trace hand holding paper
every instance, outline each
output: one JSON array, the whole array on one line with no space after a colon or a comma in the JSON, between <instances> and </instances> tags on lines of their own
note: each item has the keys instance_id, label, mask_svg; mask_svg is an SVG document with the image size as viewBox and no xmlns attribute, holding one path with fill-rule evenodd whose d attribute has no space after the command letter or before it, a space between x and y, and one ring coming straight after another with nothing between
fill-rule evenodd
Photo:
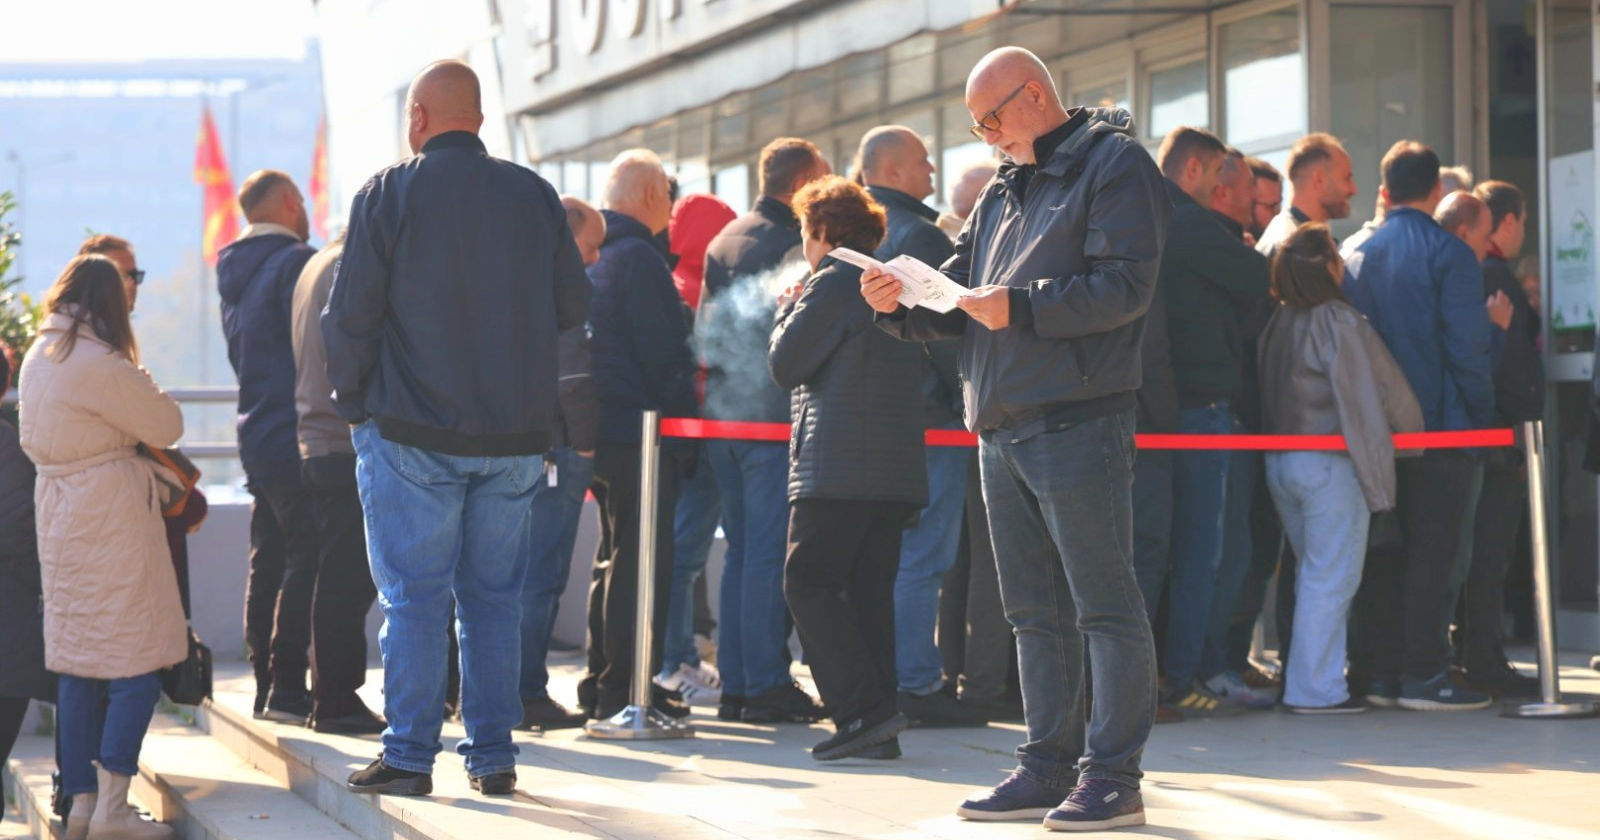
<instances>
[{"instance_id":1,"label":"hand holding paper","mask_svg":"<svg viewBox=\"0 0 1600 840\"><path fill-rule=\"evenodd\" d=\"M851 249L838 246L828 255L863 269L876 268L897 278L903 284L899 304L909 307L922 306L940 313L947 313L956 308L956 301L969 291L946 277L936 269L908 255L902 255L886 263Z\"/></svg>"}]
</instances>

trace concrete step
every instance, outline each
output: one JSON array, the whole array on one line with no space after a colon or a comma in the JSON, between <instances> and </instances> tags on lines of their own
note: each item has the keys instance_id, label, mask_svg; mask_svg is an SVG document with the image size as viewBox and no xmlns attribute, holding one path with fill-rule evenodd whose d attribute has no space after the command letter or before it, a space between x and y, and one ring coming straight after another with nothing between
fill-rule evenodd
<instances>
[{"instance_id":1,"label":"concrete step","mask_svg":"<svg viewBox=\"0 0 1600 840\"><path fill-rule=\"evenodd\" d=\"M157 713L141 752L140 773L133 783L133 798L156 818L172 825L181 840L356 840L355 835L254 768L200 730L174 716ZM18 803L35 838L56 840L62 827L49 811L50 773L53 768L53 748L49 738L32 738L14 754L10 766Z\"/></svg>"}]
</instances>

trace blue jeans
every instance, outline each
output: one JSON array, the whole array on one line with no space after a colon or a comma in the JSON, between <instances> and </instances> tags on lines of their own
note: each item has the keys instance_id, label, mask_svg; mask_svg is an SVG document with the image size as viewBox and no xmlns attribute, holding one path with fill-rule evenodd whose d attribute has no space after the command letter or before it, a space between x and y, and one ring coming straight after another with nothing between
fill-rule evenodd
<instances>
[{"instance_id":1,"label":"blue jeans","mask_svg":"<svg viewBox=\"0 0 1600 840\"><path fill-rule=\"evenodd\" d=\"M1179 451L1175 457L1173 515L1164 665L1169 683L1180 690L1189 686L1199 675L1219 571L1222 565L1228 509L1229 473L1234 457L1228 450ZM1180 411L1179 433L1190 434L1233 434L1239 425L1226 400Z\"/></svg>"},{"instance_id":2,"label":"blue jeans","mask_svg":"<svg viewBox=\"0 0 1600 840\"><path fill-rule=\"evenodd\" d=\"M462 681L461 712L468 736L457 746L471 778L514 769L516 752L510 732L523 718L517 683L520 663L522 592L530 553L533 491L543 477L541 456L465 457L440 454L384 440L370 420L353 431L371 569L385 621L380 634L388 728L382 735L384 763L399 769L429 774L439 750L445 696L451 599L454 595Z\"/></svg>"},{"instance_id":3,"label":"blue jeans","mask_svg":"<svg viewBox=\"0 0 1600 840\"><path fill-rule=\"evenodd\" d=\"M700 660L694 641L695 586L707 563L719 520L723 517L721 494L708 461L707 449L703 446L698 453L699 462L694 476L680 483L674 521L674 562L663 651L661 677L671 676L683 663L698 668Z\"/></svg>"},{"instance_id":4,"label":"blue jeans","mask_svg":"<svg viewBox=\"0 0 1600 840\"><path fill-rule=\"evenodd\" d=\"M59 675L57 708L62 792L68 796L98 791L98 782L93 762L97 761L108 771L127 776L137 775L141 746L161 693L160 672L152 672L140 676L109 680L100 680L64 675Z\"/></svg>"},{"instance_id":5,"label":"blue jeans","mask_svg":"<svg viewBox=\"0 0 1600 840\"><path fill-rule=\"evenodd\" d=\"M1251 513L1260 453L1252 451L1234 451L1229 453L1228 485L1225 503L1223 549L1208 615L1197 678L1204 682L1229 669L1228 633L1243 584L1251 566L1253 555Z\"/></svg>"},{"instance_id":6,"label":"blue jeans","mask_svg":"<svg viewBox=\"0 0 1600 840\"><path fill-rule=\"evenodd\" d=\"M1150 628L1135 578L1132 553L1133 412L1122 412L1017 441L1002 430L984 433L980 446L982 480L1006 616L1015 629L1028 741L1017 749L1021 773L1035 782L1059 789L1071 786L1079 778L1108 778L1137 787L1142 774L1138 765L1155 713L1155 657ZM1086 726L1084 703L1084 661L1086 638L1096 698Z\"/></svg>"},{"instance_id":7,"label":"blue jeans","mask_svg":"<svg viewBox=\"0 0 1600 840\"><path fill-rule=\"evenodd\" d=\"M548 698L548 673L546 662L560 599L568 583L580 515L594 472L594 456L582 456L569 447L561 446L552 450L548 457L555 467L556 485L550 487L547 479L539 481L532 495L531 547L529 564L522 592L520 697L525 703Z\"/></svg>"},{"instance_id":8,"label":"blue jeans","mask_svg":"<svg viewBox=\"0 0 1600 840\"><path fill-rule=\"evenodd\" d=\"M1266 455L1268 484L1298 562L1293 654L1287 661L1283 702L1299 706L1332 706L1349 698L1345 675L1348 615L1362 578L1370 515L1350 458L1342 453L1314 452L1287 452Z\"/></svg>"},{"instance_id":9,"label":"blue jeans","mask_svg":"<svg viewBox=\"0 0 1600 840\"><path fill-rule=\"evenodd\" d=\"M787 496L788 450L783 443L713 440L706 447L722 501L727 546L719 595L718 663L724 694L749 698L789 682L789 613L782 589L789 511Z\"/></svg>"},{"instance_id":10,"label":"blue jeans","mask_svg":"<svg viewBox=\"0 0 1600 840\"><path fill-rule=\"evenodd\" d=\"M942 660L935 638L939 614L939 597L943 577L955 562L962 530L969 452L962 447L928 446L926 454L929 488L929 504L921 512L917 523L904 531L899 568L895 582L895 633L898 690L922 695L942 688L944 680Z\"/></svg>"}]
</instances>

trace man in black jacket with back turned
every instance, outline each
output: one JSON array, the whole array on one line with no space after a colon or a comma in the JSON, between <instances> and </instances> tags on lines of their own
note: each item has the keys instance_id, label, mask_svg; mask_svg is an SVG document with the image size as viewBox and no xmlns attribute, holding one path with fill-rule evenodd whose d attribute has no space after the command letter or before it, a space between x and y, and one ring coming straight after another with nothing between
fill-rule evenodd
<instances>
[{"instance_id":1,"label":"man in black jacket with back turned","mask_svg":"<svg viewBox=\"0 0 1600 840\"><path fill-rule=\"evenodd\" d=\"M1490 449L1477 510L1472 559L1463 601L1462 659L1470 683L1480 690L1502 695L1523 696L1537 692L1537 680L1520 673L1507 662L1502 642L1505 569L1516 553L1515 540L1525 512L1526 479L1519 449ZM1485 296L1505 295L1512 303L1511 325L1504 332L1504 351L1493 369L1496 425L1514 426L1543 418L1545 378L1537 342L1540 331L1539 319L1509 263L1521 253L1525 238L1526 208L1521 190L1502 180L1480 183L1472 193L1484 202L1491 218L1490 249L1482 263Z\"/></svg>"},{"instance_id":2,"label":"man in black jacket with back turned","mask_svg":"<svg viewBox=\"0 0 1600 840\"><path fill-rule=\"evenodd\" d=\"M318 569L315 524L310 500L302 484L296 433L295 366L291 340L292 298L301 270L315 251L306 244L310 225L300 192L285 173L264 169L246 178L237 201L250 226L218 255L217 276L228 355L239 382L238 433L241 460L254 501L250 529L251 547L245 609L246 642L256 678L255 716L282 722L304 723L313 709L306 683L311 632L311 607Z\"/></svg>"},{"instance_id":3,"label":"man in black jacket with back turned","mask_svg":"<svg viewBox=\"0 0 1600 840\"><path fill-rule=\"evenodd\" d=\"M446 697L447 628L454 595L460 650L465 740L460 744L471 786L484 795L512 794L516 751L510 735L524 715L518 692L520 598L530 550L531 497L557 422L557 333L585 323L591 288L556 191L532 170L490 156L476 133L483 121L478 77L465 63L442 60L416 77L407 95L408 140L415 155L379 172L354 196L346 241L322 323L335 407L352 424L371 569L386 619L382 639L387 729L380 758L349 777L349 787L359 792L419 795L430 793Z\"/></svg>"}]
</instances>

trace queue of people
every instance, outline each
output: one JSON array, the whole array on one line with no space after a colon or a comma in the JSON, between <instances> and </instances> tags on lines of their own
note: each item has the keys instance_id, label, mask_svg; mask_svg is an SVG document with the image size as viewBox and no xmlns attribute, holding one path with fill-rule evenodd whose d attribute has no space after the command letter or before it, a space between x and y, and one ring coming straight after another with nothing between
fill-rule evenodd
<instances>
[{"instance_id":1,"label":"queue of people","mask_svg":"<svg viewBox=\"0 0 1600 840\"><path fill-rule=\"evenodd\" d=\"M898 759L905 728L1022 720L1027 732L1011 775L957 808L968 821L1033 820L1070 832L1142 824L1140 757L1152 725L1277 707L1304 714L1472 709L1531 688L1502 650L1503 585L1524 491L1514 455L1394 451L1392 433L1489 427L1538 417L1544 398L1534 308L1514 273L1527 211L1515 186L1495 180L1447 194L1438 156L1417 142L1398 143L1382 161L1381 221L1341 250L1327 223L1350 215L1351 158L1334 136L1313 133L1294 144L1284 174L1199 127L1172 130L1152 159L1123 109L1067 106L1036 55L1012 46L987 54L967 79L971 131L1002 158L951 177L950 215L930 208L935 168L915 131L884 125L865 134L847 179L803 138L777 138L761 152L758 201L743 216L710 195L682 196L653 151L630 149L613 161L598 210L484 150L479 80L462 62L439 61L416 77L405 100L410 157L374 175L355 197L344 234L319 252L309 246L305 202L287 174L265 169L244 181L238 203L250 225L218 262L223 324L239 386L239 448L253 498L245 623L259 718L345 735L381 735L382 753L348 780L352 791L428 795L459 643L461 751L473 789L494 797L516 789L514 728L555 730L613 716L627 704L634 656L649 657L654 709L678 718L703 705L725 720L835 725L812 757ZM163 469L136 452L171 447L183 433L177 406L142 371L128 316L141 278L130 244L101 238L68 266L45 299L49 316L21 371L21 424L0 493L6 570L44 605L31 667L0 671L0 694L58 702L68 838L166 837L171 833L132 814L125 795L166 667L184 659L182 530L147 500ZM659 474L655 580L639 581L642 411L668 416L790 423L790 441L667 441ZM586 670L573 707L550 695L546 660L587 491L599 506L601 541L591 569ZM1341 434L1348 452L1136 451L1134 432ZM837 258L835 249L922 260L968 290L949 313L904 306L897 276ZM714 651L696 646L696 603L712 531L727 535ZM364 706L365 614L375 600L383 615L384 715ZM1276 576L1281 677L1251 661L1249 639ZM652 649L634 651L636 586L656 590ZM924 446L926 428L976 431L978 451ZM84 567L90 556L140 584L110 587ZM793 679L792 631L821 697ZM4 699L0 736L22 715Z\"/></svg>"}]
</instances>

